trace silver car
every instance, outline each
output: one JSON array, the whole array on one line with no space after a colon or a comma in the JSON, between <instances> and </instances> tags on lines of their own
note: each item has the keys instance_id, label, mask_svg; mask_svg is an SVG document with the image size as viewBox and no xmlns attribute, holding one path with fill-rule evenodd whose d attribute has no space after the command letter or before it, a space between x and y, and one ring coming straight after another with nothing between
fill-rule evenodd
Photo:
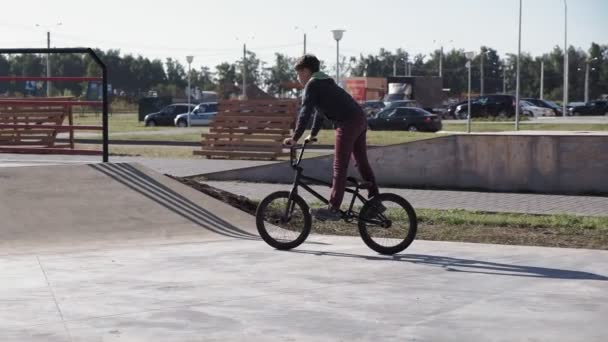
<instances>
[{"instance_id":1,"label":"silver car","mask_svg":"<svg viewBox=\"0 0 608 342\"><path fill-rule=\"evenodd\" d=\"M190 115L190 126L208 126L216 116L218 111L218 102L207 102L205 103L201 103L194 108L191 113L186 113L176 116L174 122L176 127L188 127L188 115Z\"/></svg>"}]
</instances>

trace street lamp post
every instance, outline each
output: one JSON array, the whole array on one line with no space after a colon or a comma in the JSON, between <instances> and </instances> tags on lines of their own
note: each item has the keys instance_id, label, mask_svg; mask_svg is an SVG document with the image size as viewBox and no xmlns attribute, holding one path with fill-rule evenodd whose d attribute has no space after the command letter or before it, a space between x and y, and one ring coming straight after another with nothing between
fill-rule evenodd
<instances>
[{"instance_id":1,"label":"street lamp post","mask_svg":"<svg viewBox=\"0 0 608 342\"><path fill-rule=\"evenodd\" d=\"M467 59L466 68L467 66L468 72L468 96L467 117L467 133L471 133L471 73L472 59L474 58L475 54L474 52L466 52L465 55Z\"/></svg>"},{"instance_id":2,"label":"street lamp post","mask_svg":"<svg viewBox=\"0 0 608 342\"><path fill-rule=\"evenodd\" d=\"M544 98L544 59L541 59L541 64L540 83L540 99L543 100Z\"/></svg>"},{"instance_id":3,"label":"street lamp post","mask_svg":"<svg viewBox=\"0 0 608 342\"><path fill-rule=\"evenodd\" d=\"M586 60L585 77L584 97L584 100L586 104L589 100L589 66L590 62L594 61L598 59L596 56L595 58L589 59Z\"/></svg>"},{"instance_id":4,"label":"street lamp post","mask_svg":"<svg viewBox=\"0 0 608 342\"><path fill-rule=\"evenodd\" d=\"M484 55L488 54L489 52L488 50L484 51L482 48L480 56L480 96L483 96L484 94Z\"/></svg>"},{"instance_id":5,"label":"street lamp post","mask_svg":"<svg viewBox=\"0 0 608 342\"><path fill-rule=\"evenodd\" d=\"M564 0L564 10L565 20L564 25L565 23L564 30L564 69L563 102L562 111L563 109L563 116L566 116L567 111L568 97L568 57L567 34L567 0Z\"/></svg>"},{"instance_id":6,"label":"street lamp post","mask_svg":"<svg viewBox=\"0 0 608 342\"><path fill-rule=\"evenodd\" d=\"M188 117L187 115L188 123L188 127L191 127L191 114L192 116L191 107L191 64L193 61L194 56L186 56L186 59L188 63Z\"/></svg>"},{"instance_id":7,"label":"street lamp post","mask_svg":"<svg viewBox=\"0 0 608 342\"><path fill-rule=\"evenodd\" d=\"M306 55L307 51L307 34L303 27L295 26L295 30L299 30L303 32L303 55ZM317 29L317 25L316 25L312 28Z\"/></svg>"},{"instance_id":8,"label":"street lamp post","mask_svg":"<svg viewBox=\"0 0 608 342\"><path fill-rule=\"evenodd\" d=\"M519 130L520 98L520 66L521 44L521 36L522 14L522 0L519 0L519 22L518 45L517 66L516 87L516 91L515 124L515 130L517 131Z\"/></svg>"},{"instance_id":9,"label":"street lamp post","mask_svg":"<svg viewBox=\"0 0 608 342\"><path fill-rule=\"evenodd\" d=\"M336 30L332 30L333 36L336 41L337 45L337 57L336 62L337 60L336 69L336 84L340 85L339 84L340 80L340 71L339 50L339 43L342 38L343 38L343 34L345 30L338 29Z\"/></svg>"},{"instance_id":10,"label":"street lamp post","mask_svg":"<svg viewBox=\"0 0 608 342\"><path fill-rule=\"evenodd\" d=\"M439 64L439 77L442 77L442 69L443 53L444 44L442 43L440 43L440 47ZM449 40L448 43L453 43L453 40ZM436 43L439 41L435 40L432 42Z\"/></svg>"},{"instance_id":11,"label":"street lamp post","mask_svg":"<svg viewBox=\"0 0 608 342\"><path fill-rule=\"evenodd\" d=\"M506 65L503 65L502 69L503 73L503 94L506 94Z\"/></svg>"},{"instance_id":12,"label":"street lamp post","mask_svg":"<svg viewBox=\"0 0 608 342\"><path fill-rule=\"evenodd\" d=\"M46 77L49 78L51 77L50 66L50 53L46 53ZM50 80L47 79L46 84L46 96L50 98L51 92L51 84ZM47 49L50 49L50 30L47 26L45 28L47 32ZM59 22L55 24L57 25L55 26L61 26L63 22ZM38 24L34 25L37 27L43 27L42 25Z\"/></svg>"}]
</instances>

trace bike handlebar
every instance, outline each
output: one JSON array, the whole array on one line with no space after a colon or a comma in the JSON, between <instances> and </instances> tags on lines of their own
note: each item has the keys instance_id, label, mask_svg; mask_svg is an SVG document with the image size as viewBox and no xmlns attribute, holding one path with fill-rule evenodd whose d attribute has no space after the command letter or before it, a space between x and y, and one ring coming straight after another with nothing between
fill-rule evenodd
<instances>
[{"instance_id":1,"label":"bike handlebar","mask_svg":"<svg viewBox=\"0 0 608 342\"><path fill-rule=\"evenodd\" d=\"M307 146L308 145L312 143L319 141L316 137L308 139L305 139L303 144L285 145L289 147L290 147L290 162L293 168L296 168L300 163L302 159L303 154ZM296 158L296 152L299 148L300 149L300 153L298 158Z\"/></svg>"}]
</instances>

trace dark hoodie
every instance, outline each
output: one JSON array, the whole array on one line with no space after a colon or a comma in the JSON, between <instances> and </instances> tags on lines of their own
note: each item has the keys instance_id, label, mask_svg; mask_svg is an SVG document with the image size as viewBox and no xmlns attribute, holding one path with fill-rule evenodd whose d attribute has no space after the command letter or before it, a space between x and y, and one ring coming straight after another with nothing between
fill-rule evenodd
<instances>
[{"instance_id":1,"label":"dark hoodie","mask_svg":"<svg viewBox=\"0 0 608 342\"><path fill-rule=\"evenodd\" d=\"M305 86L301 109L299 115L293 137L294 140L298 140L304 132L307 124L313 112L316 111L311 131L311 136L316 136L320 130L324 117L332 121L338 125L360 117L364 118L365 114L359 105L345 90L340 87L327 75L321 72L316 72Z\"/></svg>"}]
</instances>

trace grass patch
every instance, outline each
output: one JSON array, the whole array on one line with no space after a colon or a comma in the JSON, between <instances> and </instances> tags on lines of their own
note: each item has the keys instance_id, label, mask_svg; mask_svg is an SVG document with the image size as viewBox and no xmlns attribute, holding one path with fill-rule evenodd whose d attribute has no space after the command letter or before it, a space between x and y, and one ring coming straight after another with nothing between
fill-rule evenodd
<instances>
[{"instance_id":1,"label":"grass patch","mask_svg":"<svg viewBox=\"0 0 608 342\"><path fill-rule=\"evenodd\" d=\"M422 240L450 241L497 244L600 249L608 250L608 217L585 217L569 215L536 215L512 213L495 213L460 210L445 210L417 209L418 229L417 239ZM341 222L315 222L313 229L315 233L348 236L359 236L358 225ZM389 215L400 216L390 211L395 209L389 209Z\"/></svg>"},{"instance_id":2,"label":"grass patch","mask_svg":"<svg viewBox=\"0 0 608 342\"><path fill-rule=\"evenodd\" d=\"M109 130L111 133L124 132L151 131L165 129L168 127L145 127L143 122L139 122L137 114L133 113L127 113L125 114L114 114L108 117L109 125ZM102 125L102 115L100 114L86 113L84 114L74 113L74 125Z\"/></svg>"},{"instance_id":3,"label":"grass patch","mask_svg":"<svg viewBox=\"0 0 608 342\"><path fill-rule=\"evenodd\" d=\"M464 242L499 244L598 249L608 250L608 217L588 217L568 215L538 215L511 213L500 213L457 210L417 209L418 227L417 240L453 241ZM209 195L227 203L250 214L255 215L255 209L259 202L218 189L189 178L175 178L184 183ZM358 224L341 222L320 222L314 219L312 228L314 233L321 234L349 236L359 236ZM406 216L393 208L388 208L388 214L392 219ZM320 203L310 203L315 207Z\"/></svg>"}]
</instances>

